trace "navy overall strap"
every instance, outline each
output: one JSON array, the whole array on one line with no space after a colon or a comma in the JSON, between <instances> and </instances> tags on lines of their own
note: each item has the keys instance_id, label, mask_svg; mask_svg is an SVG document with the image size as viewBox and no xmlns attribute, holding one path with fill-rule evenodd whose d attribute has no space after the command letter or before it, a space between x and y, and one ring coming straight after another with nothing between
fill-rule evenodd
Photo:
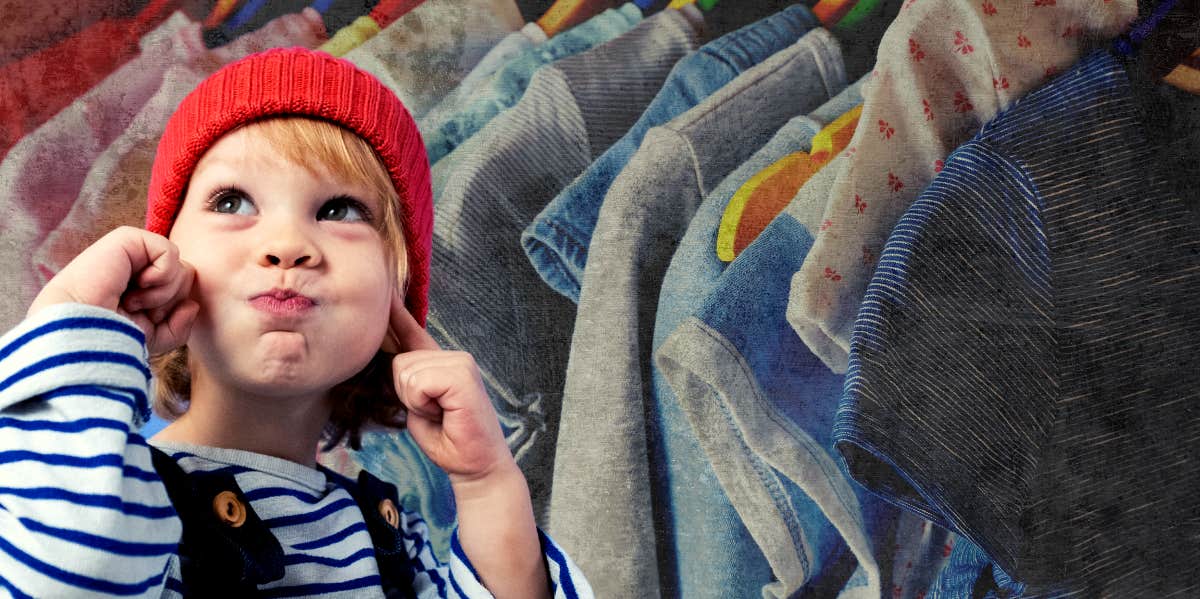
<instances>
[{"instance_id":1,"label":"navy overall strap","mask_svg":"<svg viewBox=\"0 0 1200 599\"><path fill-rule=\"evenodd\" d=\"M185 473L172 457L156 448L150 447L154 466L164 483L171 501L182 521L183 531L178 551L180 562L184 597L252 597L258 595L258 586L284 577L284 564L282 547L266 525L255 513L231 474L220 472L203 472ZM213 506L219 495L231 491L245 511L245 520L235 527L219 518Z\"/></svg>"},{"instance_id":2,"label":"navy overall strap","mask_svg":"<svg viewBox=\"0 0 1200 599\"><path fill-rule=\"evenodd\" d=\"M326 476L350 492L362 512L374 549L384 594L388 598L413 598L413 568L404 545L403 533L399 527L388 522L384 514L383 503L388 500L393 510L400 505L396 486L381 480L364 469L359 473L357 482L324 467L320 467Z\"/></svg>"}]
</instances>

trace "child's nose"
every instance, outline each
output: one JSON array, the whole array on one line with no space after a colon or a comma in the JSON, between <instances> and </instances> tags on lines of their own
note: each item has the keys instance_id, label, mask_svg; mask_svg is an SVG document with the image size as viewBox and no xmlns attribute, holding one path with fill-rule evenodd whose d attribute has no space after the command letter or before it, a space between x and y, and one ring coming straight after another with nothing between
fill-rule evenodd
<instances>
[{"instance_id":1,"label":"child's nose","mask_svg":"<svg viewBox=\"0 0 1200 599\"><path fill-rule=\"evenodd\" d=\"M285 263L285 260L276 255L268 254L266 256L267 262L271 265L278 266ZM306 255L302 255L291 260L290 266L299 266L304 264L310 260L312 256Z\"/></svg>"},{"instance_id":2,"label":"child's nose","mask_svg":"<svg viewBox=\"0 0 1200 599\"><path fill-rule=\"evenodd\" d=\"M260 232L262 241L258 249L259 253L258 264L263 267L278 267L286 269L300 267L314 268L323 261L319 248L310 231L301 223L287 214L280 213L278 217L266 219Z\"/></svg>"}]
</instances>

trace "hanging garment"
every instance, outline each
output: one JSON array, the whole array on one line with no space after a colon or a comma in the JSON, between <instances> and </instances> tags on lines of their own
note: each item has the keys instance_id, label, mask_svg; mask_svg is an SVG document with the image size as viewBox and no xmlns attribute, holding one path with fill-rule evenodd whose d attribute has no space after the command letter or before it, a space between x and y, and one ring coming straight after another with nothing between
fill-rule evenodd
<instances>
[{"instance_id":1,"label":"hanging garment","mask_svg":"<svg viewBox=\"0 0 1200 599\"><path fill-rule=\"evenodd\" d=\"M659 285L671 254L697 204L713 187L771 137L789 118L811 111L846 86L837 42L826 31L818 29L746 72L705 101L662 126L649 130L640 148L607 193L592 243L571 343L556 456L549 525L594 581L601 597L658 596L660 578L668 585L675 573L657 573L656 535L669 544L670 527L656 531L649 475L645 415L650 392L649 353Z\"/></svg>"},{"instance_id":2,"label":"hanging garment","mask_svg":"<svg viewBox=\"0 0 1200 599\"><path fill-rule=\"evenodd\" d=\"M641 144L646 132L653 126L664 124L702 101L743 72L790 45L819 23L807 8L797 5L707 43L697 52L680 61L657 96L632 128L543 210L522 234L521 242L533 266L550 287L577 303L581 281L590 241L602 200L615 179Z\"/></svg>"},{"instance_id":3,"label":"hanging garment","mask_svg":"<svg viewBox=\"0 0 1200 599\"><path fill-rule=\"evenodd\" d=\"M1032 0L1028 2L909 0L882 39L872 82L867 86L861 123L850 145L856 150L846 170L832 190L824 217L830 224L821 231L800 272L794 277L788 319L801 337L836 372L845 372L850 330L875 263L862 257L877 257L890 230L904 210L928 184L950 151L971 137L985 121L1051 75L1074 63L1096 36L1106 39L1119 32L1136 13L1136 1L1116 0L1099 5L1089 0Z\"/></svg>"},{"instance_id":4,"label":"hanging garment","mask_svg":"<svg viewBox=\"0 0 1200 599\"><path fill-rule=\"evenodd\" d=\"M975 545L964 539L960 539L954 547L944 567L938 574L936 582L926 595L925 599L998 599L1002 597L1021 597L1025 591L1025 586L1012 580L1008 575L994 565L991 559Z\"/></svg>"},{"instance_id":5,"label":"hanging garment","mask_svg":"<svg viewBox=\"0 0 1200 599\"><path fill-rule=\"evenodd\" d=\"M138 54L140 38L156 28L174 12L178 0L152 0L136 17L101 20L57 44L0 67L0 159L4 156L20 138L34 130Z\"/></svg>"},{"instance_id":6,"label":"hanging garment","mask_svg":"<svg viewBox=\"0 0 1200 599\"><path fill-rule=\"evenodd\" d=\"M584 23L516 57L498 72L488 88L464 111L456 115L426 136L425 141L430 164L436 163L485 126L493 118L519 101L535 71L540 67L556 60L582 52L612 39L627 31L642 20L642 13L634 4L628 3L617 9L609 9Z\"/></svg>"},{"instance_id":7,"label":"hanging garment","mask_svg":"<svg viewBox=\"0 0 1200 599\"><path fill-rule=\"evenodd\" d=\"M1059 590L1085 596L1191 596L1200 591L1193 560L1199 552L1200 472L1189 459L1200 449L1200 421L1186 412L1200 397L1200 323L1194 301L1200 291L1200 234L1189 208L1200 198L1196 186L1176 187L1172 179L1196 175L1163 170L1156 147L1179 133L1154 129L1164 110L1146 95L1133 95L1144 83L1102 50L1011 107L950 156L940 174L896 226L871 283L852 338L850 368L834 436L851 474L865 486L907 509L961 532L1033 594ZM1190 131L1200 127L1196 98L1189 98Z\"/></svg>"},{"instance_id":8,"label":"hanging garment","mask_svg":"<svg viewBox=\"0 0 1200 599\"><path fill-rule=\"evenodd\" d=\"M813 202L819 191L829 189L842 159L816 174L806 187L810 201L793 201L780 217L773 233L751 254L754 244L738 259L748 267L694 281L702 284L691 310L679 310L673 319L676 324L655 353L655 364L678 404L678 418L691 427L704 455L780 580L770 596L790 596L816 578L845 542L869 576L865 593L879 597L883 587L872 541L875 522L833 460L829 432L843 380L816 361L790 329L780 333L774 311L782 320L786 303L787 279L781 293L776 279L791 277L811 242L806 224L819 218L820 200ZM719 216L711 207L706 216L710 242ZM717 262L709 244L703 244L704 257L711 263ZM810 214L792 215L806 208ZM714 330L709 321L723 327Z\"/></svg>"},{"instance_id":9,"label":"hanging garment","mask_svg":"<svg viewBox=\"0 0 1200 599\"><path fill-rule=\"evenodd\" d=\"M375 76L399 97L414 118L422 115L455 87L476 63L501 39L521 26L520 14L512 0L427 0L357 48L346 53L343 57Z\"/></svg>"},{"instance_id":10,"label":"hanging garment","mask_svg":"<svg viewBox=\"0 0 1200 599\"><path fill-rule=\"evenodd\" d=\"M534 23L526 23L521 29L506 36L484 55L456 87L418 121L419 129L424 132L432 132L444 122L465 108L502 67L518 55L548 40L544 32Z\"/></svg>"},{"instance_id":11,"label":"hanging garment","mask_svg":"<svg viewBox=\"0 0 1200 599\"><path fill-rule=\"evenodd\" d=\"M20 140L0 163L0 204L5 214L0 220L0 262L4 270L0 279L6 282L6 301L0 303L0 328L8 329L23 319L26 309L36 296L44 279L35 272L29 255L68 214L92 162L127 126L137 112L161 85L164 73L172 65L203 54L199 26L180 13L176 13L140 40L141 53L61 111L46 123Z\"/></svg>"},{"instance_id":12,"label":"hanging garment","mask_svg":"<svg viewBox=\"0 0 1200 599\"><path fill-rule=\"evenodd\" d=\"M145 223L147 192L156 150L168 120L185 96L222 65L267 48L292 46L315 47L326 37L319 15L310 12L285 15L224 47L212 50L173 65L167 70L157 91L141 108L125 130L102 152L95 155L70 204L70 210L40 244L33 246L32 261L39 285L43 285L77 255L112 229L124 225L142 227Z\"/></svg>"},{"instance_id":13,"label":"hanging garment","mask_svg":"<svg viewBox=\"0 0 1200 599\"><path fill-rule=\"evenodd\" d=\"M680 408L676 395L658 368L653 368L653 400L649 435L651 482L658 504L668 506L674 518L673 543L681 597L701 596L717 589L737 597L762 595L767 596L788 596L818 575L827 559L834 558L844 547L834 537L832 527L786 521L787 516L804 512L791 506L791 501L812 504L799 488L787 494L778 476L763 472L770 482L751 476L759 485L776 485L772 498L790 506L781 513L773 504L768 511L749 503L732 503L745 496L736 489L723 490L717 478L727 472L715 473L709 461L726 459L724 455L705 454L715 448L699 437ZM808 115L793 118L777 131L771 139L708 193L695 211L663 277L655 318L652 352L657 352L667 335L707 297L724 267L711 250L723 206L740 186L757 171L782 156L805 148L822 126L862 100L857 82ZM797 544L788 531L811 537Z\"/></svg>"},{"instance_id":14,"label":"hanging garment","mask_svg":"<svg viewBox=\"0 0 1200 599\"><path fill-rule=\"evenodd\" d=\"M10 2L5 4L4 22L0 24L0 65L23 57L57 43L102 19L127 17L135 3L124 0L86 0L68 3L54 2Z\"/></svg>"},{"instance_id":15,"label":"hanging garment","mask_svg":"<svg viewBox=\"0 0 1200 599\"><path fill-rule=\"evenodd\" d=\"M957 543L961 540L959 536L914 513L900 510L892 536L875 540L877 558L884 569L885 589L890 588L890 596L895 599L925 599L937 580ZM869 497L873 501L881 501L877 495L863 492L861 485L855 485L862 497ZM885 578L890 574L890 582Z\"/></svg>"},{"instance_id":16,"label":"hanging garment","mask_svg":"<svg viewBox=\"0 0 1200 599\"><path fill-rule=\"evenodd\" d=\"M575 307L543 286L526 261L516 241L521 230L542 206L568 183L636 119L679 59L699 46L702 23L690 21L677 11L657 13L616 39L578 55L564 58L538 70L521 100L456 151L453 174L443 192L436 196L431 270L440 274L431 279L428 327L443 348L470 352L477 362L512 451L529 482L536 514L543 522L550 495L558 417Z\"/></svg>"}]
</instances>

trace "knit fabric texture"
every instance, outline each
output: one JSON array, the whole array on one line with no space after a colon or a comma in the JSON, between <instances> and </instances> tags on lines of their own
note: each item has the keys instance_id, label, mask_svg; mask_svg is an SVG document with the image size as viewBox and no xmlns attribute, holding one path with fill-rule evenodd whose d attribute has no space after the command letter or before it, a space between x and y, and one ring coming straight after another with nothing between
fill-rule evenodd
<instances>
[{"instance_id":1,"label":"knit fabric texture","mask_svg":"<svg viewBox=\"0 0 1200 599\"><path fill-rule=\"evenodd\" d=\"M423 143L412 117L400 100L374 77L345 61L321 52L298 48L266 50L225 66L207 79L185 98L171 118L159 144L152 171L148 195L146 229L167 236L181 206L185 188L199 159L218 139L239 126L258 119L280 116L303 116L325 120L347 128L368 142L386 166L401 201L400 219L407 249L409 278L406 306L420 324L424 325L428 304L429 261L433 219L429 168Z\"/></svg>"}]
</instances>

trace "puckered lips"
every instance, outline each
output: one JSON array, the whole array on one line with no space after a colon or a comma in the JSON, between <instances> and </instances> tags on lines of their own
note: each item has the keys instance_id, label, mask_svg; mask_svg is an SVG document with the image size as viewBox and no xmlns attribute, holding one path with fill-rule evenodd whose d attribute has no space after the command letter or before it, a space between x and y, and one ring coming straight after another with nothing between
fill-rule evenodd
<instances>
[{"instance_id":1,"label":"puckered lips","mask_svg":"<svg viewBox=\"0 0 1200 599\"><path fill-rule=\"evenodd\" d=\"M249 301L255 308L272 316L285 317L300 317L312 310L318 304L315 300L290 289L278 288L272 289L252 296Z\"/></svg>"}]
</instances>

